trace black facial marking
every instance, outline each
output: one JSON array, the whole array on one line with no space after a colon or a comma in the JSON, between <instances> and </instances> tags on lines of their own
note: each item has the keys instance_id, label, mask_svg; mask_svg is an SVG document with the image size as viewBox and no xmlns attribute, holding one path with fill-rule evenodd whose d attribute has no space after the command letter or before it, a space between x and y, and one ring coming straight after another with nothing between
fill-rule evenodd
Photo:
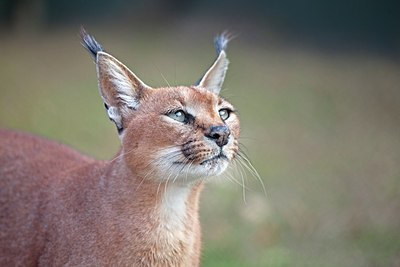
<instances>
[{"instance_id":1,"label":"black facial marking","mask_svg":"<svg viewBox=\"0 0 400 267\"><path fill-rule=\"evenodd\" d=\"M207 148L205 148L203 143L195 141L190 141L188 142L182 146L181 152L182 152L186 159L191 160L196 160L194 159L199 156L197 155L202 152L207 152Z\"/></svg>"},{"instance_id":2,"label":"black facial marking","mask_svg":"<svg viewBox=\"0 0 400 267\"><path fill-rule=\"evenodd\" d=\"M192 115L188 113L181 109L177 109L169 111L165 113L164 114L164 115L169 116L177 112L182 112L184 114L184 118L183 121L180 121L181 123L186 124L194 124L195 120L195 117Z\"/></svg>"},{"instance_id":3,"label":"black facial marking","mask_svg":"<svg viewBox=\"0 0 400 267\"><path fill-rule=\"evenodd\" d=\"M193 124L195 121L195 117L192 115L188 113L186 113L185 119L184 123L187 124Z\"/></svg>"},{"instance_id":4,"label":"black facial marking","mask_svg":"<svg viewBox=\"0 0 400 267\"><path fill-rule=\"evenodd\" d=\"M200 129L201 130L205 131L207 128L204 124L197 122L194 124L196 130Z\"/></svg>"},{"instance_id":5,"label":"black facial marking","mask_svg":"<svg viewBox=\"0 0 400 267\"><path fill-rule=\"evenodd\" d=\"M121 135L124 129L123 127L117 127L118 134Z\"/></svg>"},{"instance_id":6,"label":"black facial marking","mask_svg":"<svg viewBox=\"0 0 400 267\"><path fill-rule=\"evenodd\" d=\"M118 134L121 134L122 133L124 129L122 125L117 124L113 119L109 117L109 120L113 122L115 123L113 124L115 124L117 128ZM108 110L108 108L109 108L107 104L105 104L106 109Z\"/></svg>"}]
</instances>

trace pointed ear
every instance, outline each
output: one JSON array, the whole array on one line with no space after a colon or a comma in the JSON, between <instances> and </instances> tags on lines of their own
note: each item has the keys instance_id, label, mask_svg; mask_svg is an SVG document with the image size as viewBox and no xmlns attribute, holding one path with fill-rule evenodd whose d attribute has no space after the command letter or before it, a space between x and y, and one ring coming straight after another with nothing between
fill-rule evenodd
<instances>
[{"instance_id":1,"label":"pointed ear","mask_svg":"<svg viewBox=\"0 0 400 267\"><path fill-rule=\"evenodd\" d=\"M150 90L151 88L145 84L131 71L123 64L111 55L105 52L101 45L91 36L81 29L81 35L85 48L91 53L95 60L97 69L99 90L109 117L116 125L119 133L121 134L126 126L126 120L131 110L136 110L140 104L141 99L145 93L146 90Z\"/></svg>"},{"instance_id":2,"label":"pointed ear","mask_svg":"<svg viewBox=\"0 0 400 267\"><path fill-rule=\"evenodd\" d=\"M217 54L217 58L211 67L207 71L203 77L200 80L197 85L205 88L214 93L219 94L220 91L225 78L226 72L228 68L229 61L227 58L225 50L230 39L227 33L223 33L215 38L215 45Z\"/></svg>"},{"instance_id":3,"label":"pointed ear","mask_svg":"<svg viewBox=\"0 0 400 267\"><path fill-rule=\"evenodd\" d=\"M110 119L114 121L119 131L123 130L124 126L124 117L128 114L130 110L136 110L138 107L145 90L152 89L145 84L131 71L127 67L112 56L104 52L98 52L96 60L98 77L99 89L107 110Z\"/></svg>"}]
</instances>

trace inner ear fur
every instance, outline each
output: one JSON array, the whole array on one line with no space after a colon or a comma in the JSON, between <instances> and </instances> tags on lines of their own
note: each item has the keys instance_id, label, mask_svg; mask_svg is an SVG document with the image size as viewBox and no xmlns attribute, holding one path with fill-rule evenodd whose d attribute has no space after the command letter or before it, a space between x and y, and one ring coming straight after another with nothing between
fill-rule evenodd
<instances>
[{"instance_id":1,"label":"inner ear fur","mask_svg":"<svg viewBox=\"0 0 400 267\"><path fill-rule=\"evenodd\" d=\"M204 75L198 85L216 94L219 94L221 90L226 74L228 67L229 61L227 58L225 51L221 51L219 55L213 64L207 71L205 75Z\"/></svg>"},{"instance_id":2,"label":"inner ear fur","mask_svg":"<svg viewBox=\"0 0 400 267\"><path fill-rule=\"evenodd\" d=\"M225 51L227 47L229 40L233 37L230 37L229 33L225 32L216 37L214 41L217 54L217 58L212 65L206 72L200 80L197 85L198 85L216 94L220 93L226 74L228 67L229 61Z\"/></svg>"},{"instance_id":3,"label":"inner ear fur","mask_svg":"<svg viewBox=\"0 0 400 267\"><path fill-rule=\"evenodd\" d=\"M145 90L152 89L145 84L130 70L126 66L111 55L105 52L98 52L96 58L96 62L99 86L100 93L102 97L110 119L115 122L119 131L122 131L124 127L124 118L130 110L136 110L140 104L140 102Z\"/></svg>"}]
</instances>

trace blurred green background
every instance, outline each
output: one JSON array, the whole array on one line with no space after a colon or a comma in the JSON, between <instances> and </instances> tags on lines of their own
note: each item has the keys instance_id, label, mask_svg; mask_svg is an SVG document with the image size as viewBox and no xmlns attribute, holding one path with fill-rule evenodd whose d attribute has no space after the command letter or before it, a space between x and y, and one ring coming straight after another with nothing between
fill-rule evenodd
<instances>
[{"instance_id":1,"label":"blurred green background","mask_svg":"<svg viewBox=\"0 0 400 267\"><path fill-rule=\"evenodd\" d=\"M400 6L399 1L254 1L153 0L149 1L17 0L0 0L0 126L27 131L61 141L97 158L109 159L117 152L119 141L113 124L108 121L98 94L95 67L90 57L80 44L78 33L80 25L84 25L112 54L124 62L146 83L155 87L167 85L165 79L172 85L193 84L214 60L212 37L226 28L239 36L229 46L228 53L231 63L222 94L239 109L242 126L242 144L266 186L268 195L264 195L260 183L248 173L244 193L240 173L234 174L238 183L225 179L209 184L202 197L203 251L202 266L361 266L400 266L400 25L398 13Z\"/></svg>"}]
</instances>

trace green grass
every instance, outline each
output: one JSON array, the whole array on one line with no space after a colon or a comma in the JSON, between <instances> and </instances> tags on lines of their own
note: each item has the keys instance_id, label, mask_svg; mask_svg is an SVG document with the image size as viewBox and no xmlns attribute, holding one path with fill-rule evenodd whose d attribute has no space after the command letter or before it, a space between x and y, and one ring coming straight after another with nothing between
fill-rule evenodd
<instances>
[{"instance_id":1,"label":"green grass","mask_svg":"<svg viewBox=\"0 0 400 267\"><path fill-rule=\"evenodd\" d=\"M371 54L348 52L325 53L283 45L274 47L263 42L249 44L241 37L232 42L228 52L231 63L223 95L236 105L239 111L242 125L242 142L267 187L268 197L264 196L259 182L250 176L246 178L245 197L240 185L228 181L211 183L203 194L201 211L204 243L203 266L352 266L398 266L400 261L400 205L400 90L400 66L391 60ZM0 126L32 132L65 142L83 152L98 158L111 158L118 148L119 142L114 127L107 119L98 93L94 64L80 45L75 31L67 29L57 33L26 37L5 37L0 43L2 58L0 66ZM188 84L195 81L210 64L214 56L211 45L211 36L199 36L200 43L174 30L152 35L136 34L134 40L128 33L91 29L111 52L133 69L147 83L154 86L165 85L161 72L171 84ZM236 175L238 183L242 183L240 175Z\"/></svg>"}]
</instances>

